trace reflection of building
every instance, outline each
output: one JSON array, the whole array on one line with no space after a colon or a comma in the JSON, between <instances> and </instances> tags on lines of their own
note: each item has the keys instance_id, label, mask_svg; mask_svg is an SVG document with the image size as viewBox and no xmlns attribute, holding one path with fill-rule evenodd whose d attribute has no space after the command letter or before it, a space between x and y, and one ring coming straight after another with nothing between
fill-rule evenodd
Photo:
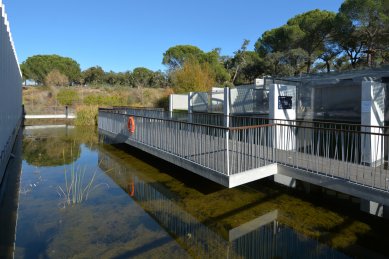
<instances>
[{"instance_id":1,"label":"reflection of building","mask_svg":"<svg viewBox=\"0 0 389 259\"><path fill-rule=\"evenodd\" d=\"M0 10L1 14L0 23L0 90L0 98L0 184L4 176L4 172L7 165L22 118L22 78L10 30L9 22L2 3L0 0Z\"/></svg>"},{"instance_id":2,"label":"reflection of building","mask_svg":"<svg viewBox=\"0 0 389 259\"><path fill-rule=\"evenodd\" d=\"M19 187L19 181L21 172L22 162L22 134L21 129L16 138L13 148L12 152L15 157L9 161L4 175L2 184L0 190L0 220L1 224L0 239L0 258L13 258L16 226L17 217L16 217L15 213L18 207Z\"/></svg>"},{"instance_id":3,"label":"reflection of building","mask_svg":"<svg viewBox=\"0 0 389 259\"><path fill-rule=\"evenodd\" d=\"M161 184L145 180L141 174L129 169L117 162L115 157L107 151L99 149L99 166L125 191L152 217L186 250L194 257L203 258L272 258L276 257L285 258L303 258L316 257L343 258L343 254L314 240L297 233L292 229L279 223L277 219L278 215L277 210L268 213L239 226L228 230L227 236L220 234L214 229L201 222L177 202L174 193Z\"/></svg>"}]
</instances>

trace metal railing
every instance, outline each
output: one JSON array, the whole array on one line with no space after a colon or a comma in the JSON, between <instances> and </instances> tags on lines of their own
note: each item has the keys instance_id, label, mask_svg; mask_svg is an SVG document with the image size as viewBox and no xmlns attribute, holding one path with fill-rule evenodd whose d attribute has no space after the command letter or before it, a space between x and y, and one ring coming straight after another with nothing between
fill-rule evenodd
<instances>
[{"instance_id":1,"label":"metal railing","mask_svg":"<svg viewBox=\"0 0 389 259\"><path fill-rule=\"evenodd\" d=\"M227 128L222 126L208 125L184 121L166 119L161 116L147 117L131 114L123 114L113 110L100 109L99 114L99 128L111 133L162 151L192 162L226 175L229 175L260 167L272 161L274 155L271 151L272 132L270 126L261 126L244 128ZM127 128L127 123L130 116L134 118L136 128L135 132L131 134Z\"/></svg>"},{"instance_id":2,"label":"metal railing","mask_svg":"<svg viewBox=\"0 0 389 259\"><path fill-rule=\"evenodd\" d=\"M277 139L282 143L279 145L275 144L277 156L276 159L277 163L304 170L310 172L343 179L355 183L387 191L389 191L389 176L388 165L389 155L388 151L389 141L389 135L384 133L388 130L384 127L372 127L356 125L343 125L339 124L331 126L327 123L316 126L312 124L308 126L288 123L290 124L276 124L277 132Z\"/></svg>"},{"instance_id":3,"label":"metal railing","mask_svg":"<svg viewBox=\"0 0 389 259\"><path fill-rule=\"evenodd\" d=\"M74 108L67 106L47 106L43 107L33 106L25 106L25 111L26 115L64 115L68 114L69 115L73 115L75 112Z\"/></svg>"},{"instance_id":4,"label":"metal railing","mask_svg":"<svg viewBox=\"0 0 389 259\"><path fill-rule=\"evenodd\" d=\"M99 129L100 129L175 156L213 170L224 175L231 175L243 172L270 164L276 163L314 173L343 179L347 181L383 190L389 191L389 172L387 167L389 139L387 132L387 127L371 127L363 125L285 120L276 120L267 118L236 116L227 116L211 114L193 114L181 113L177 114L155 110L127 110L124 114L121 110L109 109L99 109ZM131 134L126 126L130 115L134 118L136 128L135 132Z\"/></svg>"}]
</instances>

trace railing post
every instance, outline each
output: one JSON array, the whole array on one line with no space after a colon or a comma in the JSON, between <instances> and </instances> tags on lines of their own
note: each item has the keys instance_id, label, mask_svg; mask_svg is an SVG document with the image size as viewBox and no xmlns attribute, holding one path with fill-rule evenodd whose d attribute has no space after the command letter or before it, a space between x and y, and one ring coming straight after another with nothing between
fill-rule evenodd
<instances>
[{"instance_id":1,"label":"railing post","mask_svg":"<svg viewBox=\"0 0 389 259\"><path fill-rule=\"evenodd\" d=\"M229 138L230 114L230 99L229 94L230 92L228 87L225 87L224 90L224 101L223 105L224 123L225 128L226 126L225 141L225 146L226 150L225 154L226 170L227 175L230 175L230 167L229 148Z\"/></svg>"},{"instance_id":2,"label":"railing post","mask_svg":"<svg viewBox=\"0 0 389 259\"><path fill-rule=\"evenodd\" d=\"M169 118L172 119L173 117L173 111L174 107L173 109L174 106L173 101L174 99L172 94L170 94L169 97Z\"/></svg>"},{"instance_id":3,"label":"railing post","mask_svg":"<svg viewBox=\"0 0 389 259\"><path fill-rule=\"evenodd\" d=\"M193 94L194 94L193 92L189 92L188 95L188 113L189 119L188 117L188 122L192 123L192 119L193 105Z\"/></svg>"}]
</instances>

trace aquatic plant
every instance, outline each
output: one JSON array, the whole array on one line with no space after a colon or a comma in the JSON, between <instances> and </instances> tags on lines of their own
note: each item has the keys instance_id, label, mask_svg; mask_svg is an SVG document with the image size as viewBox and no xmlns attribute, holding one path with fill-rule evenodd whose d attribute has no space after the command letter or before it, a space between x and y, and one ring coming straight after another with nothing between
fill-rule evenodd
<instances>
[{"instance_id":1,"label":"aquatic plant","mask_svg":"<svg viewBox=\"0 0 389 259\"><path fill-rule=\"evenodd\" d=\"M70 173L67 172L67 169L65 169L65 189L58 185L59 194L62 199L63 197L63 207L69 206L69 205L81 203L89 198L88 196L92 188L93 183L95 178L96 171L88 181L84 181L86 170L85 168L75 167L73 164L71 167ZM69 174L69 179L67 178Z\"/></svg>"},{"instance_id":2,"label":"aquatic plant","mask_svg":"<svg viewBox=\"0 0 389 259\"><path fill-rule=\"evenodd\" d=\"M58 185L57 192L62 200L60 204L62 208L76 204L79 204L87 200L90 193L92 191L100 186L105 186L109 189L109 184L105 183L94 184L96 174L95 170L91 177L87 176L88 174L86 167L76 166L74 163L70 165L70 170L65 166L64 172L65 184L64 188Z\"/></svg>"}]
</instances>

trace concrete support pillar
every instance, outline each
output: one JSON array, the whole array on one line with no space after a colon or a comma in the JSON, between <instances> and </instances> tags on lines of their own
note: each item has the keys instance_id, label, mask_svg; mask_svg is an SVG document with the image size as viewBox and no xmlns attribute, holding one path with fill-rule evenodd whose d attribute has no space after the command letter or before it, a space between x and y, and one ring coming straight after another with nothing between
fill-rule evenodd
<instances>
[{"instance_id":1,"label":"concrete support pillar","mask_svg":"<svg viewBox=\"0 0 389 259\"><path fill-rule=\"evenodd\" d=\"M361 135L361 148L362 162L366 165L375 167L382 164L384 156L384 136L369 134L372 133L384 134L383 129L378 126L384 126L385 97L385 85L379 82L363 81L361 88L362 93L361 110L361 124L368 127L361 127L361 131L367 133Z\"/></svg>"},{"instance_id":2,"label":"concrete support pillar","mask_svg":"<svg viewBox=\"0 0 389 259\"><path fill-rule=\"evenodd\" d=\"M289 85L271 84L269 90L269 118L272 119L274 124L280 124L275 127L275 133L273 141L275 148L283 150L294 150L296 147L296 128L288 125L295 125L294 119L296 121L297 99L296 86Z\"/></svg>"},{"instance_id":3,"label":"concrete support pillar","mask_svg":"<svg viewBox=\"0 0 389 259\"><path fill-rule=\"evenodd\" d=\"M360 207L361 211L380 217L389 218L389 208L383 205L376 202L362 199L360 201Z\"/></svg>"},{"instance_id":4,"label":"concrete support pillar","mask_svg":"<svg viewBox=\"0 0 389 259\"><path fill-rule=\"evenodd\" d=\"M291 177L279 174L275 174L274 176L274 180L275 182L286 186L292 188L296 188L296 179L295 179Z\"/></svg>"}]
</instances>

